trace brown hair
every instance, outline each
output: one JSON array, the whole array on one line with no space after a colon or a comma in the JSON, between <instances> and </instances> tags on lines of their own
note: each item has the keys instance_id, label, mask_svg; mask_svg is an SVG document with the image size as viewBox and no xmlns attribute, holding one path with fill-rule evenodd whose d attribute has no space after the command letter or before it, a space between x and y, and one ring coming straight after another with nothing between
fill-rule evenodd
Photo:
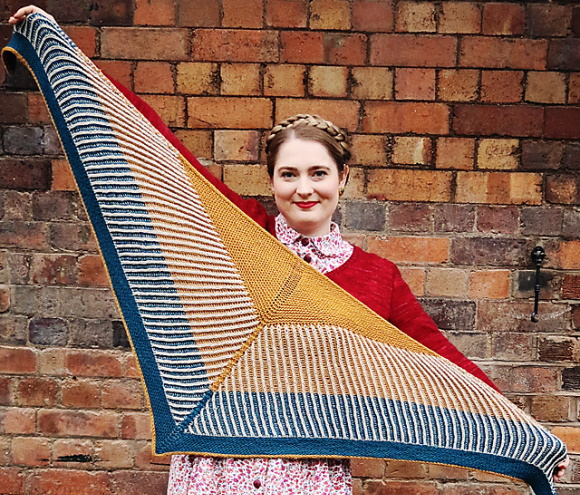
<instances>
[{"instance_id":1,"label":"brown hair","mask_svg":"<svg viewBox=\"0 0 580 495\"><path fill-rule=\"evenodd\" d=\"M347 138L346 133L332 123L316 115L302 114L298 114L281 122L273 128L266 141L267 165L268 173L272 178L279 149L284 142L291 138L295 138L319 142L325 147L336 163L339 173L342 174L346 164L350 158L351 154L346 141Z\"/></svg>"}]
</instances>

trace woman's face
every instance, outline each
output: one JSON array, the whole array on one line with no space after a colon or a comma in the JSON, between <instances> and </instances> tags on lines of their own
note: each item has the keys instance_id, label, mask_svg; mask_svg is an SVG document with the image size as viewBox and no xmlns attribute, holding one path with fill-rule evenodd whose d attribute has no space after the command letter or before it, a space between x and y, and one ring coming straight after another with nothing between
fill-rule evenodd
<instances>
[{"instance_id":1,"label":"woman's face","mask_svg":"<svg viewBox=\"0 0 580 495\"><path fill-rule=\"evenodd\" d=\"M330 232L331 218L338 205L339 191L345 184L348 171L346 165L342 175L338 170L337 164L323 145L315 141L293 138L284 142L279 148L271 182L271 186L278 209L290 227L307 237L319 237Z\"/></svg>"}]
</instances>

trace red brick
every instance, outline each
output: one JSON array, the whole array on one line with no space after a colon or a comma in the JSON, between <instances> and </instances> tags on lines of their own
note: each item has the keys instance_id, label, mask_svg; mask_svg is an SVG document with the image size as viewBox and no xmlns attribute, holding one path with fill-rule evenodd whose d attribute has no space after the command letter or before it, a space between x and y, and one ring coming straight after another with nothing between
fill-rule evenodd
<instances>
[{"instance_id":1,"label":"red brick","mask_svg":"<svg viewBox=\"0 0 580 495\"><path fill-rule=\"evenodd\" d=\"M475 140L470 138L451 138L441 137L437 140L436 163L436 168L445 168L469 170L474 168L474 156Z\"/></svg>"},{"instance_id":2,"label":"red brick","mask_svg":"<svg viewBox=\"0 0 580 495\"><path fill-rule=\"evenodd\" d=\"M50 460L50 445L48 439L43 438L25 437L18 437L13 439L12 446L13 464L17 465L36 466L45 466L49 464Z\"/></svg>"},{"instance_id":3,"label":"red brick","mask_svg":"<svg viewBox=\"0 0 580 495\"><path fill-rule=\"evenodd\" d=\"M441 7L441 12L439 16L439 32L444 33L473 34L481 32L481 14L479 6L477 4L449 1L451 2L444 2Z\"/></svg>"},{"instance_id":4,"label":"red brick","mask_svg":"<svg viewBox=\"0 0 580 495\"><path fill-rule=\"evenodd\" d=\"M133 64L131 61L111 60L95 60L94 64L106 74L130 89L133 88L132 68Z\"/></svg>"},{"instance_id":5,"label":"red brick","mask_svg":"<svg viewBox=\"0 0 580 495\"><path fill-rule=\"evenodd\" d=\"M7 311L10 307L10 292L9 288L0 288L0 313L3 313Z\"/></svg>"},{"instance_id":6,"label":"red brick","mask_svg":"<svg viewBox=\"0 0 580 495\"><path fill-rule=\"evenodd\" d=\"M476 225L477 231L481 232L499 234L515 234L519 233L519 212L517 208L513 206L505 206L486 205L477 207L477 220Z\"/></svg>"},{"instance_id":7,"label":"red brick","mask_svg":"<svg viewBox=\"0 0 580 495\"><path fill-rule=\"evenodd\" d=\"M549 107L545 109L544 136L548 138L565 139L576 139L580 138L580 107Z\"/></svg>"},{"instance_id":8,"label":"red brick","mask_svg":"<svg viewBox=\"0 0 580 495\"><path fill-rule=\"evenodd\" d=\"M566 36L569 32L571 26L572 14L569 6L553 4L531 4L527 6L528 12L528 29L531 36L536 37L549 37Z\"/></svg>"},{"instance_id":9,"label":"red brick","mask_svg":"<svg viewBox=\"0 0 580 495\"><path fill-rule=\"evenodd\" d=\"M567 39L557 40L551 40L548 53L547 68L554 70L571 70L576 71L580 70L580 38Z\"/></svg>"},{"instance_id":10,"label":"red brick","mask_svg":"<svg viewBox=\"0 0 580 495\"><path fill-rule=\"evenodd\" d=\"M426 294L430 296L457 297L462 297L467 292L468 286L468 273L462 269L452 268L432 268L428 270L425 284Z\"/></svg>"},{"instance_id":11,"label":"red brick","mask_svg":"<svg viewBox=\"0 0 580 495\"><path fill-rule=\"evenodd\" d=\"M86 223L62 223L54 222L50 227L51 246L57 249L70 249L95 252L97 250L96 241L91 230Z\"/></svg>"},{"instance_id":12,"label":"red brick","mask_svg":"<svg viewBox=\"0 0 580 495\"><path fill-rule=\"evenodd\" d=\"M0 94L0 108L2 108L2 112L0 114L0 123L7 123L11 124L26 123L27 119L27 95L24 93L4 92Z\"/></svg>"},{"instance_id":13,"label":"red brick","mask_svg":"<svg viewBox=\"0 0 580 495\"><path fill-rule=\"evenodd\" d=\"M245 196L268 196L271 192L269 184L270 183L266 168L265 166L257 165L225 165L223 175L225 184L239 194Z\"/></svg>"},{"instance_id":14,"label":"red brick","mask_svg":"<svg viewBox=\"0 0 580 495\"><path fill-rule=\"evenodd\" d=\"M554 392L557 387L557 371L553 368L543 368L535 366L527 366L496 366L491 376L495 384L505 393L509 392L520 393L547 393Z\"/></svg>"},{"instance_id":15,"label":"red brick","mask_svg":"<svg viewBox=\"0 0 580 495\"><path fill-rule=\"evenodd\" d=\"M397 3L395 30L399 32L436 32L435 4L431 2L402 1Z\"/></svg>"},{"instance_id":16,"label":"red brick","mask_svg":"<svg viewBox=\"0 0 580 495\"><path fill-rule=\"evenodd\" d=\"M62 385L62 405L65 407L74 407L96 409L100 406L100 387L98 382L83 380L75 380L73 381L68 381Z\"/></svg>"},{"instance_id":17,"label":"red brick","mask_svg":"<svg viewBox=\"0 0 580 495\"><path fill-rule=\"evenodd\" d=\"M87 26L67 26L63 28L66 33L84 54L90 58L96 57L96 28Z\"/></svg>"},{"instance_id":18,"label":"red brick","mask_svg":"<svg viewBox=\"0 0 580 495\"><path fill-rule=\"evenodd\" d=\"M455 110L452 129L459 135L499 135L519 137L526 137L531 136L538 137L542 135L543 112L542 107L522 106L508 106L456 105Z\"/></svg>"},{"instance_id":19,"label":"red brick","mask_svg":"<svg viewBox=\"0 0 580 495\"><path fill-rule=\"evenodd\" d=\"M395 72L395 98L399 100L435 100L435 69L409 68L398 68Z\"/></svg>"},{"instance_id":20,"label":"red brick","mask_svg":"<svg viewBox=\"0 0 580 495\"><path fill-rule=\"evenodd\" d=\"M456 38L450 36L424 35L420 36L401 34L373 34L371 40L370 61L372 65L395 66L436 67L455 67Z\"/></svg>"},{"instance_id":21,"label":"red brick","mask_svg":"<svg viewBox=\"0 0 580 495\"><path fill-rule=\"evenodd\" d=\"M34 284L43 285L71 285L75 283L76 279L76 257L72 255L44 255L38 254L33 256L30 268L30 279Z\"/></svg>"},{"instance_id":22,"label":"red brick","mask_svg":"<svg viewBox=\"0 0 580 495\"><path fill-rule=\"evenodd\" d=\"M559 267L563 269L567 269L576 270L580 269L580 241L576 240L571 241L565 241L561 243L560 248L558 255L559 261Z\"/></svg>"},{"instance_id":23,"label":"red brick","mask_svg":"<svg viewBox=\"0 0 580 495\"><path fill-rule=\"evenodd\" d=\"M0 188L4 189L25 190L38 190L45 191L50 188L50 161L28 160L24 161L8 159L2 159L0 163L2 170L2 174L0 174Z\"/></svg>"},{"instance_id":24,"label":"red brick","mask_svg":"<svg viewBox=\"0 0 580 495\"><path fill-rule=\"evenodd\" d=\"M122 376L122 365L119 356L105 351L88 350L84 351L70 351L66 356L66 366L73 375L80 376L103 376L118 377Z\"/></svg>"},{"instance_id":25,"label":"red brick","mask_svg":"<svg viewBox=\"0 0 580 495\"><path fill-rule=\"evenodd\" d=\"M517 4L495 3L488 3L483 5L483 19L482 26L483 34L490 35L518 35L523 34L525 25L525 11L523 6Z\"/></svg>"},{"instance_id":26,"label":"red brick","mask_svg":"<svg viewBox=\"0 0 580 495\"><path fill-rule=\"evenodd\" d=\"M235 64L221 64L221 95L261 95L261 89L260 85L261 77L259 64L248 64L237 63Z\"/></svg>"},{"instance_id":27,"label":"red brick","mask_svg":"<svg viewBox=\"0 0 580 495\"><path fill-rule=\"evenodd\" d=\"M188 114L189 116L187 124L189 128L202 128L265 129L271 128L272 102L264 98L207 97L193 97L187 99Z\"/></svg>"},{"instance_id":28,"label":"red brick","mask_svg":"<svg viewBox=\"0 0 580 495\"><path fill-rule=\"evenodd\" d=\"M576 454L580 453L580 428L572 426L558 426L552 429L552 433L562 440L566 445L568 449L569 453Z\"/></svg>"},{"instance_id":29,"label":"red brick","mask_svg":"<svg viewBox=\"0 0 580 495\"><path fill-rule=\"evenodd\" d=\"M220 25L220 0L205 0L202 2L192 2L188 0L178 0L177 5L177 24L180 26L203 27L216 27Z\"/></svg>"},{"instance_id":30,"label":"red brick","mask_svg":"<svg viewBox=\"0 0 580 495\"><path fill-rule=\"evenodd\" d=\"M42 409L38 413L38 431L44 435L51 436L82 436L112 438L117 437L118 429L118 418L116 414L100 410L99 412L75 411Z\"/></svg>"},{"instance_id":31,"label":"red brick","mask_svg":"<svg viewBox=\"0 0 580 495\"><path fill-rule=\"evenodd\" d=\"M493 103L502 103L519 102L522 100L523 88L523 71L492 71L482 71L481 82L481 101Z\"/></svg>"},{"instance_id":32,"label":"red brick","mask_svg":"<svg viewBox=\"0 0 580 495\"><path fill-rule=\"evenodd\" d=\"M438 78L438 99L450 101L474 101L477 97L477 93L479 81L479 71L470 69L445 69L439 71Z\"/></svg>"},{"instance_id":33,"label":"red brick","mask_svg":"<svg viewBox=\"0 0 580 495\"><path fill-rule=\"evenodd\" d=\"M291 116L301 113L310 113L320 115L342 128L344 128L351 132L356 130L358 126L358 118L359 106L358 102L342 100L316 99L279 99L276 104L276 112L275 121L278 122Z\"/></svg>"},{"instance_id":34,"label":"red brick","mask_svg":"<svg viewBox=\"0 0 580 495\"><path fill-rule=\"evenodd\" d=\"M0 433L11 435L12 434L33 434L35 431L36 413L36 409L28 409L21 407L16 407L12 408L3 408L0 412Z\"/></svg>"},{"instance_id":35,"label":"red brick","mask_svg":"<svg viewBox=\"0 0 580 495\"><path fill-rule=\"evenodd\" d=\"M414 201L445 202L449 201L451 194L451 182L452 176L451 172L418 170L390 169L372 169L368 173L367 195L369 199L397 201Z\"/></svg>"},{"instance_id":36,"label":"red brick","mask_svg":"<svg viewBox=\"0 0 580 495\"><path fill-rule=\"evenodd\" d=\"M572 73L569 77L569 83L568 104L580 104L580 73Z\"/></svg>"},{"instance_id":37,"label":"red brick","mask_svg":"<svg viewBox=\"0 0 580 495\"><path fill-rule=\"evenodd\" d=\"M470 299L504 299L509 296L510 282L510 272L507 270L480 270L470 273L469 281L469 295Z\"/></svg>"},{"instance_id":38,"label":"red brick","mask_svg":"<svg viewBox=\"0 0 580 495\"><path fill-rule=\"evenodd\" d=\"M425 272L425 268L404 267L400 267L401 274L404 280L409 286L412 292L416 297L420 297L424 295Z\"/></svg>"},{"instance_id":39,"label":"red brick","mask_svg":"<svg viewBox=\"0 0 580 495\"><path fill-rule=\"evenodd\" d=\"M134 75L134 91L140 93L153 93L172 94L174 90L172 67L169 63L163 62L138 62Z\"/></svg>"},{"instance_id":40,"label":"red brick","mask_svg":"<svg viewBox=\"0 0 580 495\"><path fill-rule=\"evenodd\" d=\"M288 31L282 31L280 38L281 42L280 61L292 63L304 63L319 64L325 62L325 52L324 33L320 32Z\"/></svg>"},{"instance_id":41,"label":"red brick","mask_svg":"<svg viewBox=\"0 0 580 495\"><path fill-rule=\"evenodd\" d=\"M50 470L36 471L30 474L28 482L28 493L31 495L111 495L109 478L107 472L99 472L91 473L86 471L55 469L48 469Z\"/></svg>"},{"instance_id":42,"label":"red brick","mask_svg":"<svg viewBox=\"0 0 580 495\"><path fill-rule=\"evenodd\" d=\"M135 457L135 466L140 469L151 471L155 470L162 471L166 471L171 461L171 455L159 456L153 454L151 444L149 442L138 444L138 451Z\"/></svg>"},{"instance_id":43,"label":"red brick","mask_svg":"<svg viewBox=\"0 0 580 495\"><path fill-rule=\"evenodd\" d=\"M578 339L557 337L546 337L539 340L539 361L577 361L578 357Z\"/></svg>"},{"instance_id":44,"label":"red brick","mask_svg":"<svg viewBox=\"0 0 580 495\"><path fill-rule=\"evenodd\" d=\"M18 399L20 405L31 406L53 406L57 403L60 387L58 382L54 379L35 377L29 377L20 381L18 385Z\"/></svg>"},{"instance_id":45,"label":"red brick","mask_svg":"<svg viewBox=\"0 0 580 495\"><path fill-rule=\"evenodd\" d=\"M541 103L556 104L566 102L566 85L565 74L557 72L533 72L529 71L527 78L525 97L526 101Z\"/></svg>"},{"instance_id":46,"label":"red brick","mask_svg":"<svg viewBox=\"0 0 580 495\"><path fill-rule=\"evenodd\" d=\"M136 25L159 26L171 26L175 24L175 6L173 0L158 0L154 1L150 0L135 0L134 23Z\"/></svg>"},{"instance_id":47,"label":"red brick","mask_svg":"<svg viewBox=\"0 0 580 495\"><path fill-rule=\"evenodd\" d=\"M67 160L56 159L51 161L52 167L52 177L51 190L56 191L76 191L77 188L75 179Z\"/></svg>"},{"instance_id":48,"label":"red brick","mask_svg":"<svg viewBox=\"0 0 580 495\"><path fill-rule=\"evenodd\" d=\"M28 93L28 121L31 123L41 123L48 124L52 123L48 109L41 94L37 93Z\"/></svg>"},{"instance_id":49,"label":"red brick","mask_svg":"<svg viewBox=\"0 0 580 495\"><path fill-rule=\"evenodd\" d=\"M365 0L355 2L352 7L352 23L354 30L374 32L389 32L393 30L394 22L394 17L392 1L377 2L372 0Z\"/></svg>"},{"instance_id":50,"label":"red brick","mask_svg":"<svg viewBox=\"0 0 580 495\"><path fill-rule=\"evenodd\" d=\"M8 495L23 495L26 493L25 488L25 475L19 468L9 467L4 468L0 468L0 485L4 494Z\"/></svg>"},{"instance_id":51,"label":"red brick","mask_svg":"<svg viewBox=\"0 0 580 495\"><path fill-rule=\"evenodd\" d=\"M346 97L347 93L347 86L348 68L340 66L314 66L310 68L309 77L309 93L316 97Z\"/></svg>"},{"instance_id":52,"label":"red brick","mask_svg":"<svg viewBox=\"0 0 580 495\"><path fill-rule=\"evenodd\" d=\"M580 178L576 175L559 175L557 176L551 175L547 177L545 198L549 203L560 204L580 204Z\"/></svg>"},{"instance_id":53,"label":"red brick","mask_svg":"<svg viewBox=\"0 0 580 495\"><path fill-rule=\"evenodd\" d=\"M82 19L83 21L88 17L89 21L92 25L99 26L103 25L110 26L127 26L132 24L132 2L129 0L111 0L107 2L100 2L96 4L96 8L88 8L88 16L69 17L70 20L77 21ZM56 19L61 19L57 12L52 10L52 6L61 2L50 2L48 5L48 11L53 12ZM69 9L63 9L65 11L70 10L71 3ZM79 5L84 5L81 1Z\"/></svg>"},{"instance_id":54,"label":"red brick","mask_svg":"<svg viewBox=\"0 0 580 495\"><path fill-rule=\"evenodd\" d=\"M155 28L142 28L103 28L101 36L101 54L103 58L147 60L187 60L189 43L187 29Z\"/></svg>"},{"instance_id":55,"label":"red brick","mask_svg":"<svg viewBox=\"0 0 580 495\"><path fill-rule=\"evenodd\" d=\"M457 172L456 196L455 200L459 203L515 204L542 204L542 176L538 174L503 172L492 172L488 173L478 172Z\"/></svg>"},{"instance_id":56,"label":"red brick","mask_svg":"<svg viewBox=\"0 0 580 495\"><path fill-rule=\"evenodd\" d=\"M547 46L547 40L515 39L504 39L484 37L466 37L462 39L459 56L459 65L465 67L473 67L507 69L542 70L546 68Z\"/></svg>"},{"instance_id":57,"label":"red brick","mask_svg":"<svg viewBox=\"0 0 580 495\"><path fill-rule=\"evenodd\" d=\"M110 285L108 275L104 265L103 259L101 255L84 255L79 258L78 263L78 282L80 286L89 287L109 287Z\"/></svg>"},{"instance_id":58,"label":"red brick","mask_svg":"<svg viewBox=\"0 0 580 495\"><path fill-rule=\"evenodd\" d=\"M176 137L198 158L211 158L213 148L211 131L200 130L190 130L182 129L175 132Z\"/></svg>"},{"instance_id":59,"label":"red brick","mask_svg":"<svg viewBox=\"0 0 580 495\"><path fill-rule=\"evenodd\" d=\"M562 297L565 299L580 299L580 275L565 274L562 287Z\"/></svg>"},{"instance_id":60,"label":"red brick","mask_svg":"<svg viewBox=\"0 0 580 495\"><path fill-rule=\"evenodd\" d=\"M368 251L383 257L387 257L394 262L429 263L443 263L449 259L449 254L450 240L443 238L415 237L391 237L387 238L369 237L368 242Z\"/></svg>"},{"instance_id":61,"label":"red brick","mask_svg":"<svg viewBox=\"0 0 580 495\"><path fill-rule=\"evenodd\" d=\"M225 130L221 131L215 131L214 142L214 159L218 161L255 162L259 160L260 134L256 131L244 131Z\"/></svg>"},{"instance_id":62,"label":"red brick","mask_svg":"<svg viewBox=\"0 0 580 495\"><path fill-rule=\"evenodd\" d=\"M382 67L354 67L351 69L352 83L352 94L354 98L364 100L368 99L387 100L392 99L393 91L393 73L391 69Z\"/></svg>"},{"instance_id":63,"label":"red brick","mask_svg":"<svg viewBox=\"0 0 580 495\"><path fill-rule=\"evenodd\" d=\"M178 92L186 94L213 95L219 93L219 71L218 64L197 62L193 63L189 62L184 62L177 65L177 88Z\"/></svg>"},{"instance_id":64,"label":"red brick","mask_svg":"<svg viewBox=\"0 0 580 495\"><path fill-rule=\"evenodd\" d=\"M12 380L7 377L0 377L0 405L9 405L11 401L11 386Z\"/></svg>"},{"instance_id":65,"label":"red brick","mask_svg":"<svg viewBox=\"0 0 580 495\"><path fill-rule=\"evenodd\" d=\"M56 467L64 467L82 469L86 469L86 463L91 462L93 458L93 440L71 439L67 438L65 439L57 439L53 442L52 455L52 460Z\"/></svg>"},{"instance_id":66,"label":"red brick","mask_svg":"<svg viewBox=\"0 0 580 495\"><path fill-rule=\"evenodd\" d=\"M146 486L150 494L162 494L167 492L167 473L159 472L133 471L117 471L111 474L111 482L113 487L114 493L126 495L143 495L143 487Z\"/></svg>"},{"instance_id":67,"label":"red brick","mask_svg":"<svg viewBox=\"0 0 580 495\"><path fill-rule=\"evenodd\" d=\"M420 134L447 134L449 130L449 108L446 104L436 103L389 102L373 101L365 103L365 116L363 120L363 130L370 133L393 133L397 134L410 132Z\"/></svg>"},{"instance_id":68,"label":"red brick","mask_svg":"<svg viewBox=\"0 0 580 495\"><path fill-rule=\"evenodd\" d=\"M142 99L154 109L161 118L165 124L171 127L183 127L185 123L185 102L183 97L171 95L142 95Z\"/></svg>"},{"instance_id":69,"label":"red brick","mask_svg":"<svg viewBox=\"0 0 580 495\"><path fill-rule=\"evenodd\" d=\"M419 479L427 477L427 464L394 460L388 460L386 467L385 478L389 480L390 485L391 480L402 479L417 478ZM424 493L421 490L420 485L415 485L418 490L420 490L419 493Z\"/></svg>"},{"instance_id":70,"label":"red brick","mask_svg":"<svg viewBox=\"0 0 580 495\"><path fill-rule=\"evenodd\" d=\"M95 448L96 462L96 466L103 469L120 469L133 467L135 454L131 445L127 441L119 440L106 440L96 442Z\"/></svg>"},{"instance_id":71,"label":"red brick","mask_svg":"<svg viewBox=\"0 0 580 495\"><path fill-rule=\"evenodd\" d=\"M45 349L40 351L38 358L38 370L41 375L66 375L70 374L65 365L67 351L64 349L53 349Z\"/></svg>"},{"instance_id":72,"label":"red brick","mask_svg":"<svg viewBox=\"0 0 580 495\"><path fill-rule=\"evenodd\" d=\"M36 370L36 354L32 349L20 348L0 347L0 373L13 374L23 374L34 373Z\"/></svg>"},{"instance_id":73,"label":"red brick","mask_svg":"<svg viewBox=\"0 0 580 495\"><path fill-rule=\"evenodd\" d=\"M259 62L273 62L278 61L278 34L274 31L242 30L225 29L219 30L197 29L193 38L193 59L201 61Z\"/></svg>"},{"instance_id":74,"label":"red brick","mask_svg":"<svg viewBox=\"0 0 580 495\"><path fill-rule=\"evenodd\" d=\"M534 342L531 335L523 333L502 333L493 336L492 353L493 358L497 360L509 361L513 363L520 362L530 361L534 359L533 350L534 352Z\"/></svg>"},{"instance_id":75,"label":"red brick","mask_svg":"<svg viewBox=\"0 0 580 495\"><path fill-rule=\"evenodd\" d=\"M141 378L141 374L140 369L135 356L133 353L128 353L125 357L125 377L132 378Z\"/></svg>"},{"instance_id":76,"label":"red brick","mask_svg":"<svg viewBox=\"0 0 580 495\"><path fill-rule=\"evenodd\" d=\"M400 164L419 164L426 165L431 163L432 155L432 146L431 139L419 137L401 136L396 136L393 148L392 159L393 163Z\"/></svg>"},{"instance_id":77,"label":"red brick","mask_svg":"<svg viewBox=\"0 0 580 495\"><path fill-rule=\"evenodd\" d=\"M264 96L293 96L300 97L304 96L305 91L304 76L306 68L302 65L279 64L281 65L267 65L265 71L263 78Z\"/></svg>"},{"instance_id":78,"label":"red brick","mask_svg":"<svg viewBox=\"0 0 580 495\"><path fill-rule=\"evenodd\" d=\"M536 397L532 397L532 415L539 421L566 421L570 419L570 408L571 404L570 397L565 397L546 395Z\"/></svg>"},{"instance_id":79,"label":"red brick","mask_svg":"<svg viewBox=\"0 0 580 495\"><path fill-rule=\"evenodd\" d=\"M240 2L237 0L222 0L223 17L222 22L222 26L227 27L261 28L263 24L262 19L263 4L264 0L245 0L244 2Z\"/></svg>"},{"instance_id":80,"label":"red brick","mask_svg":"<svg viewBox=\"0 0 580 495\"><path fill-rule=\"evenodd\" d=\"M102 405L104 408L115 409L141 409L143 401L143 390L140 382L134 380L119 382L107 381L102 388Z\"/></svg>"},{"instance_id":81,"label":"red brick","mask_svg":"<svg viewBox=\"0 0 580 495\"><path fill-rule=\"evenodd\" d=\"M432 205L423 203L401 203L399 204L392 204L389 209L389 220L388 225L390 230L402 232L433 232L433 210Z\"/></svg>"},{"instance_id":82,"label":"red brick","mask_svg":"<svg viewBox=\"0 0 580 495\"><path fill-rule=\"evenodd\" d=\"M519 140L515 139L481 139L479 143L477 158L477 164L479 169L514 170L518 168L520 159Z\"/></svg>"},{"instance_id":83,"label":"red brick","mask_svg":"<svg viewBox=\"0 0 580 495\"><path fill-rule=\"evenodd\" d=\"M307 0L267 0L266 7L266 25L274 27L286 27L303 28L307 26L307 14L308 4Z\"/></svg>"},{"instance_id":84,"label":"red brick","mask_svg":"<svg viewBox=\"0 0 580 495\"><path fill-rule=\"evenodd\" d=\"M310 29L335 30L349 30L351 26L350 19L350 6L348 1L344 0L311 0L310 5Z\"/></svg>"},{"instance_id":85,"label":"red brick","mask_svg":"<svg viewBox=\"0 0 580 495\"><path fill-rule=\"evenodd\" d=\"M439 491L436 483L411 481L410 482L392 481L385 482L383 481L370 481L366 483L366 488L365 493L369 495L439 495Z\"/></svg>"},{"instance_id":86,"label":"red brick","mask_svg":"<svg viewBox=\"0 0 580 495\"><path fill-rule=\"evenodd\" d=\"M121 437L127 439L146 440L150 440L151 438L152 421L149 413L141 413L136 412L132 413L125 413L123 416L121 426Z\"/></svg>"},{"instance_id":87,"label":"red brick","mask_svg":"<svg viewBox=\"0 0 580 495\"><path fill-rule=\"evenodd\" d=\"M385 137L380 135L361 135L355 134L350 137L351 145L351 151L352 155L351 162L353 164L382 166L386 163Z\"/></svg>"},{"instance_id":88,"label":"red brick","mask_svg":"<svg viewBox=\"0 0 580 495\"><path fill-rule=\"evenodd\" d=\"M325 63L339 65L364 65L366 62L367 44L366 36L360 34L326 33L324 36L324 59Z\"/></svg>"},{"instance_id":89,"label":"red brick","mask_svg":"<svg viewBox=\"0 0 580 495\"><path fill-rule=\"evenodd\" d=\"M355 459L357 458L351 460L351 468L353 477L370 478L382 478L384 474L385 468L385 459Z\"/></svg>"}]
</instances>

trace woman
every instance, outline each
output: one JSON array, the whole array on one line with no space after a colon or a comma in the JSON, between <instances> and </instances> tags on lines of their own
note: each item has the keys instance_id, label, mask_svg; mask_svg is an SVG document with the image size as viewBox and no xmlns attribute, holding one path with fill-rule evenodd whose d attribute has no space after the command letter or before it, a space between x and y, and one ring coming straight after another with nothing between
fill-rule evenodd
<instances>
[{"instance_id":1,"label":"woman","mask_svg":"<svg viewBox=\"0 0 580 495\"><path fill-rule=\"evenodd\" d=\"M401 330L494 387L492 383L479 368L462 355L441 333L413 296L393 263L348 244L342 237L338 227L331 219L348 178L348 161L350 157L345 134L330 122L315 116L297 115L273 128L267 140L268 169L271 189L280 213L276 218L268 216L262 206L254 200L244 200L202 168L198 170L232 201L274 235L292 251ZM307 494L351 494L351 476L348 461L323 460L251 459L214 458L182 455L173 457L168 495L265 493ZM175 138L154 112L141 100L122 87L117 86L188 159L191 155ZM12 25L21 22L27 14L43 11L30 5L19 10L8 20ZM562 464L554 479L563 474L566 464Z\"/></svg>"}]
</instances>

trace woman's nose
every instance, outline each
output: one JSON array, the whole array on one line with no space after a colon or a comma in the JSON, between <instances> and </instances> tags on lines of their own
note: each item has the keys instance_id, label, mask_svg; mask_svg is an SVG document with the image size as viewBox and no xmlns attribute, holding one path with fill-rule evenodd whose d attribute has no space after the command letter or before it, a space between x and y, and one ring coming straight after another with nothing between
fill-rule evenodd
<instances>
[{"instance_id":1,"label":"woman's nose","mask_svg":"<svg viewBox=\"0 0 580 495\"><path fill-rule=\"evenodd\" d=\"M300 178L297 184L297 188L296 190L299 195L303 196L307 196L311 194L312 194L313 190L311 182L308 178Z\"/></svg>"}]
</instances>

